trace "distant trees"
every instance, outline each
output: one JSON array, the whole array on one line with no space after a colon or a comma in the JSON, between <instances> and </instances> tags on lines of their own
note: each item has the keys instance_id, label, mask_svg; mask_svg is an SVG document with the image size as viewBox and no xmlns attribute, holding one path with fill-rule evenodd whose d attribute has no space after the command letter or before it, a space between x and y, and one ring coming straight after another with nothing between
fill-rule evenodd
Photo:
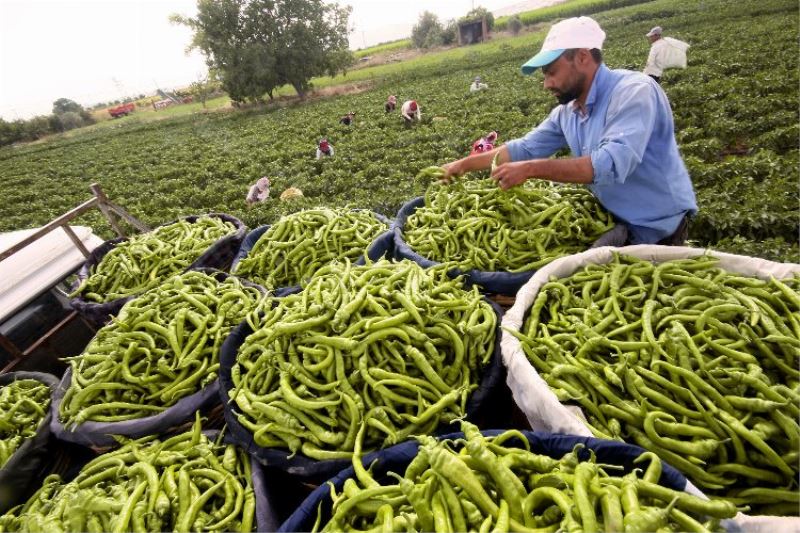
<instances>
[{"instance_id":1,"label":"distant trees","mask_svg":"<svg viewBox=\"0 0 800 533\"><path fill-rule=\"evenodd\" d=\"M210 69L206 75L198 77L196 81L192 82L189 90L191 95L195 101L200 101L205 110L207 100L215 93L220 90L221 86L218 77L218 72L214 69Z\"/></svg>"},{"instance_id":2,"label":"distant trees","mask_svg":"<svg viewBox=\"0 0 800 533\"><path fill-rule=\"evenodd\" d=\"M454 19L450 19L446 24L442 33L442 44L445 45L458 44L458 22Z\"/></svg>"},{"instance_id":3,"label":"distant trees","mask_svg":"<svg viewBox=\"0 0 800 533\"><path fill-rule=\"evenodd\" d=\"M519 33L523 27L523 23L518 15L513 15L508 22L508 27L514 36L515 35L519 34Z\"/></svg>"},{"instance_id":4,"label":"distant trees","mask_svg":"<svg viewBox=\"0 0 800 533\"><path fill-rule=\"evenodd\" d=\"M205 56L209 67L217 69L224 89L235 102L259 101L266 93L271 98L274 90L285 84L290 84L302 98L311 87L310 79L322 75L335 75L346 70L353 62L353 57L348 48L348 20L352 8L326 3L321 0L198 0L198 13L196 18L188 18L176 14L169 17L173 22L187 26L194 32L191 48L199 49Z\"/></svg>"},{"instance_id":5,"label":"distant trees","mask_svg":"<svg viewBox=\"0 0 800 533\"><path fill-rule=\"evenodd\" d=\"M49 115L40 115L26 120L20 119L13 121L6 121L0 117L0 146L5 146L21 142L31 142L50 134L62 132L92 124L96 122L90 113L79 104L67 98L60 98L53 103L53 113Z\"/></svg>"},{"instance_id":6,"label":"distant trees","mask_svg":"<svg viewBox=\"0 0 800 533\"><path fill-rule=\"evenodd\" d=\"M51 130L55 132L62 132L88 125L95 122L90 113L79 104L67 98L60 98L53 103L53 114L49 121Z\"/></svg>"},{"instance_id":7,"label":"distant trees","mask_svg":"<svg viewBox=\"0 0 800 533\"><path fill-rule=\"evenodd\" d=\"M0 146L5 146L20 142L28 142L36 140L57 130L52 130L51 120L53 115L49 116L38 116L28 120L24 120L6 121L0 118Z\"/></svg>"},{"instance_id":8,"label":"distant trees","mask_svg":"<svg viewBox=\"0 0 800 533\"><path fill-rule=\"evenodd\" d=\"M430 12L426 11L421 14L416 25L413 27L411 38L413 45L418 48L430 48L436 46L453 44L458 42L458 26L460 22L476 21L486 16L487 27L490 31L494 25L494 18L493 14L483 7L480 6L471 10L464 16L457 20L450 20L444 25L441 23L436 15Z\"/></svg>"},{"instance_id":9,"label":"distant trees","mask_svg":"<svg viewBox=\"0 0 800 533\"><path fill-rule=\"evenodd\" d=\"M420 16L417 23L412 29L411 40L415 47L420 48L429 48L443 44L443 38L444 28L439 19L435 14L425 10Z\"/></svg>"}]
</instances>

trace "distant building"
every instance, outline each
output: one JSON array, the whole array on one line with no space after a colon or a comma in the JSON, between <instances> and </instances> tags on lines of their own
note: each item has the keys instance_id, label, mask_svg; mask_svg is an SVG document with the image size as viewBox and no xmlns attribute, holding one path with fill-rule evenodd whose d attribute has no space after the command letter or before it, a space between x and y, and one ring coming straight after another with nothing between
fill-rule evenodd
<instances>
[{"instance_id":1,"label":"distant building","mask_svg":"<svg viewBox=\"0 0 800 533\"><path fill-rule=\"evenodd\" d=\"M489 32L486 17L481 17L483 18L458 23L458 41L459 45L473 44L487 40L489 36Z\"/></svg>"}]
</instances>

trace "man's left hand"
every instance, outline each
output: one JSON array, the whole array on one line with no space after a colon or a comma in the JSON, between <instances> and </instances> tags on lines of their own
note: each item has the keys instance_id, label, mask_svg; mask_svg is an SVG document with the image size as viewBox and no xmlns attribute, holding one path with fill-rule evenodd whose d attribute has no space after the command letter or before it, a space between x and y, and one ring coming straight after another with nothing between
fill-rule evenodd
<instances>
[{"instance_id":1,"label":"man's left hand","mask_svg":"<svg viewBox=\"0 0 800 533\"><path fill-rule=\"evenodd\" d=\"M526 181L530 176L529 162L523 161L518 162L510 162L498 165L491 174L492 179L496 181L501 189L506 190L512 187L520 185Z\"/></svg>"}]
</instances>

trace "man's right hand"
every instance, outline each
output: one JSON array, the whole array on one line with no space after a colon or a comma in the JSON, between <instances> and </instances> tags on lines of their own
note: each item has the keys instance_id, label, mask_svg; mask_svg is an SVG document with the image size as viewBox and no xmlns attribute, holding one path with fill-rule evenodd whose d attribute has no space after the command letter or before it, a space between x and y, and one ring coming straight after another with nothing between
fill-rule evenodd
<instances>
[{"instance_id":1,"label":"man's right hand","mask_svg":"<svg viewBox=\"0 0 800 533\"><path fill-rule=\"evenodd\" d=\"M461 166L461 162L464 160L458 160L441 166L445 171L444 176L440 178L440 182L446 184L450 184L454 178L460 177L465 172Z\"/></svg>"},{"instance_id":2,"label":"man's right hand","mask_svg":"<svg viewBox=\"0 0 800 533\"><path fill-rule=\"evenodd\" d=\"M509 160L506 147L503 145L490 151L469 156L441 166L445 169L445 176L440 180L444 183L450 183L452 179L460 176L468 172L489 169L494 161L495 156L499 156L497 160L498 164L506 162Z\"/></svg>"}]
</instances>

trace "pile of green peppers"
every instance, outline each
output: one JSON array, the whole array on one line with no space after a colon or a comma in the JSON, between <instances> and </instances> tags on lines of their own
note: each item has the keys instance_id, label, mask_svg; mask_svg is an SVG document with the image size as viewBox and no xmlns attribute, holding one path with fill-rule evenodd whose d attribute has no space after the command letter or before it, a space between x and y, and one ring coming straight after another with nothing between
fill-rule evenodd
<instances>
[{"instance_id":1,"label":"pile of green peppers","mask_svg":"<svg viewBox=\"0 0 800 533\"><path fill-rule=\"evenodd\" d=\"M270 289L295 286L307 280L319 269L332 261L348 259L354 261L366 253L367 249L377 236L389 229L371 212L365 210L318 208L298 212L281 218L261 236L247 256L237 264L235 274L254 281Z\"/></svg>"},{"instance_id":2,"label":"pile of green peppers","mask_svg":"<svg viewBox=\"0 0 800 533\"><path fill-rule=\"evenodd\" d=\"M492 179L472 180L461 179L450 185L433 184L426 191L424 204L408 217L403 233L404 239L415 252L433 261L453 263L463 270L522 272L537 269L559 257L583 251L599 237L614 226L614 221L589 191L582 187L557 185L533 180L522 185L503 192Z\"/></svg>"},{"instance_id":3,"label":"pile of green peppers","mask_svg":"<svg viewBox=\"0 0 800 533\"><path fill-rule=\"evenodd\" d=\"M160 286L127 303L116 318L100 330L81 355L67 358L72 370L71 382L59 407L60 420L66 425L79 424L86 421L115 422L140 418L159 413L183 398L200 390L218 376L220 346L232 328L258 311L268 300L257 288L243 285L239 279L231 276L221 282L206 273L191 271L173 277Z\"/></svg>"},{"instance_id":4,"label":"pile of green peppers","mask_svg":"<svg viewBox=\"0 0 800 533\"><path fill-rule=\"evenodd\" d=\"M450 279L443 268L425 270L412 261L392 262L382 260L366 266L352 266L349 262L329 264L315 275L302 292L277 300L275 308L265 312L239 349L232 375L234 386L228 394L235 405L240 423L253 433L256 445L288 449L318 460L349 458L356 449L356 431L363 420L367 425L364 443L368 448L400 442L416 434L430 433L440 424L465 415L466 404L494 350L497 318L491 306L476 290L463 290L461 279Z\"/></svg>"},{"instance_id":5,"label":"pile of green peppers","mask_svg":"<svg viewBox=\"0 0 800 533\"><path fill-rule=\"evenodd\" d=\"M74 297L79 295L87 300L102 303L141 293L157 286L171 276L186 269L219 239L235 232L236 228L232 224L217 217L204 216L191 223L185 220L159 227L151 232L135 236L113 247L92 270L91 275L69 296Z\"/></svg>"},{"instance_id":6,"label":"pile of green peppers","mask_svg":"<svg viewBox=\"0 0 800 533\"><path fill-rule=\"evenodd\" d=\"M579 461L580 445L559 459L531 452L526 437L513 429L494 437L484 437L474 425L462 421L463 439L440 441L428 436L419 436L420 448L402 476L390 471L381 484L361 463L361 457L352 457L356 477L346 480L340 493L331 487L332 509L330 519L322 526L322 505L312 531L335 531L434 531L439 532L488 531L509 531L537 533L563 531L626 531L639 532L662 531L708 531L717 529L719 519L733 517L738 509L730 502L707 500L658 485L662 467L660 459L652 453L644 453L635 461L649 464L640 478L639 470L620 476L615 465L597 464L592 453L586 461ZM505 445L510 439L516 446Z\"/></svg>"},{"instance_id":7,"label":"pile of green peppers","mask_svg":"<svg viewBox=\"0 0 800 533\"><path fill-rule=\"evenodd\" d=\"M758 514L797 515L800 510L798 479L800 455L800 278L763 280L729 273L717 267L718 259L708 256L657 263L617 254L608 265L591 265L565 279L552 280L540 289L521 333L509 331L520 339L527 357L561 401L575 402L583 408L595 436L630 441L658 454L710 495L749 505Z\"/></svg>"},{"instance_id":8,"label":"pile of green peppers","mask_svg":"<svg viewBox=\"0 0 800 533\"><path fill-rule=\"evenodd\" d=\"M200 425L197 421L192 430L164 440L147 437L127 442L117 450L101 455L84 466L74 480L66 484L56 475L48 476L38 491L24 504L12 509L0 518L0 531L88 532L92 533L134 531L228 531L249 532L253 530L256 500L252 484L250 460L246 453L234 447L213 442L200 432Z\"/></svg>"},{"instance_id":9,"label":"pile of green peppers","mask_svg":"<svg viewBox=\"0 0 800 533\"><path fill-rule=\"evenodd\" d=\"M31 379L19 379L7 384L0 389L0 469L7 462L25 440L34 436L40 424L45 417L50 404L50 390L49 386L39 381Z\"/></svg>"}]
</instances>

